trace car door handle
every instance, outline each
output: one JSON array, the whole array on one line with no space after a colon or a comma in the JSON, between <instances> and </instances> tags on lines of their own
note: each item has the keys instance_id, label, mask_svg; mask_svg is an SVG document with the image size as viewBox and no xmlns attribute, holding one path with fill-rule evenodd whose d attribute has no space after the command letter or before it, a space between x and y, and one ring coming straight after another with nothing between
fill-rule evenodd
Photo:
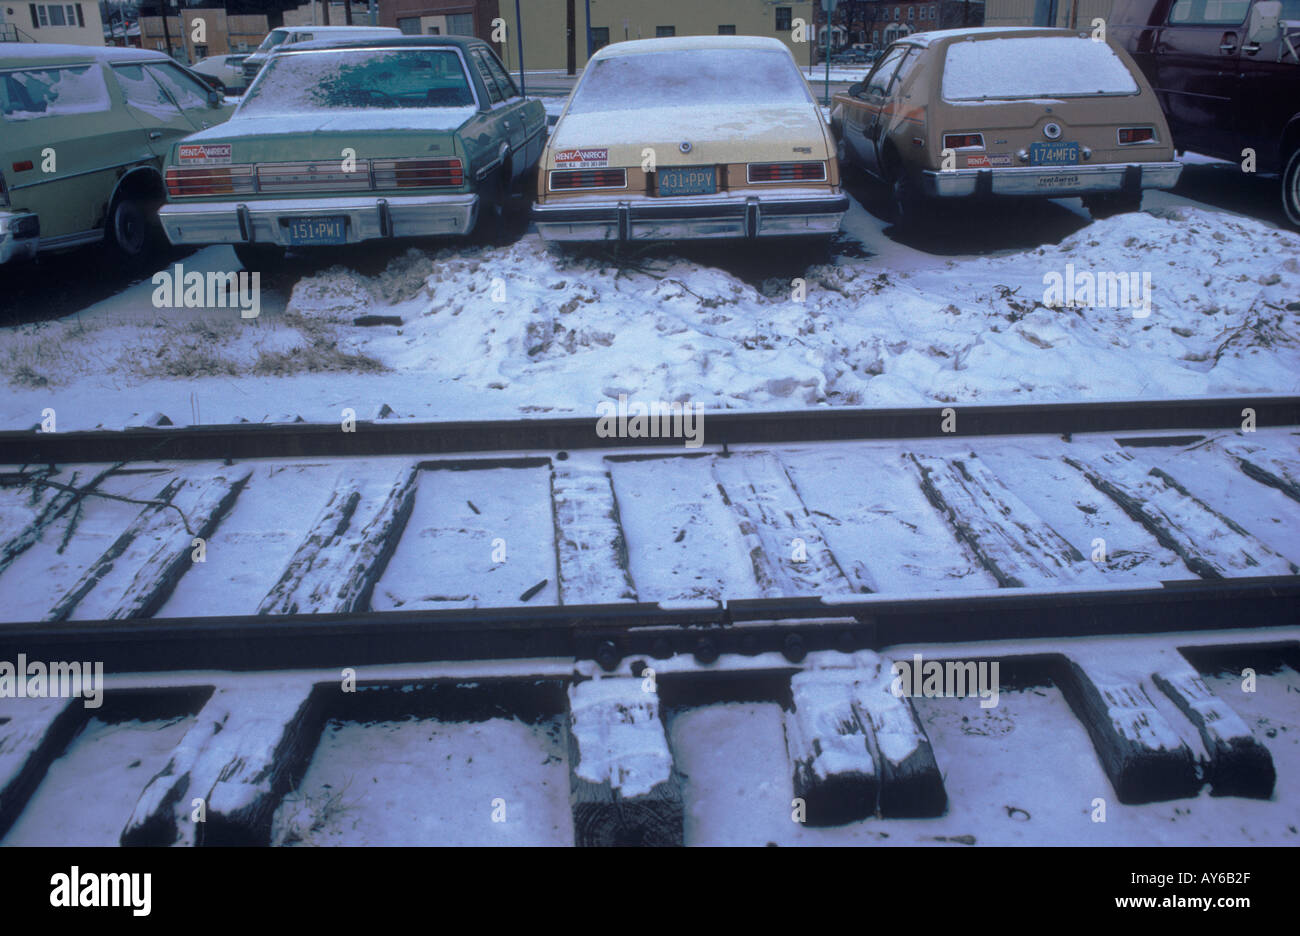
<instances>
[{"instance_id":1,"label":"car door handle","mask_svg":"<svg viewBox=\"0 0 1300 936\"><path fill-rule=\"evenodd\" d=\"M1251 42L1242 46L1242 51L1250 55L1256 54L1260 49L1260 44L1257 42Z\"/></svg>"},{"instance_id":2,"label":"car door handle","mask_svg":"<svg viewBox=\"0 0 1300 936\"><path fill-rule=\"evenodd\" d=\"M151 141L160 139L162 136L162 132L157 130L153 130L155 131L150 131L148 136Z\"/></svg>"},{"instance_id":3,"label":"car door handle","mask_svg":"<svg viewBox=\"0 0 1300 936\"><path fill-rule=\"evenodd\" d=\"M1236 49L1237 47L1235 43L1224 43L1219 46L1220 51L1226 53L1230 53Z\"/></svg>"}]
</instances>

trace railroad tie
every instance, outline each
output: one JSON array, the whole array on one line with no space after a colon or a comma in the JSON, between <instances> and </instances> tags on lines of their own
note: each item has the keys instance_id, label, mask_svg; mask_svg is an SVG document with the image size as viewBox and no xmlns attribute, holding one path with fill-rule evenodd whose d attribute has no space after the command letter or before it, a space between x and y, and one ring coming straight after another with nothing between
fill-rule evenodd
<instances>
[{"instance_id":1,"label":"railroad tie","mask_svg":"<svg viewBox=\"0 0 1300 936\"><path fill-rule=\"evenodd\" d=\"M813 826L840 825L877 815L887 818L939 817L946 810L947 796L930 741L909 699L893 694L894 674L891 661L866 652L855 655L859 666L805 670L791 678L793 709L785 718L786 744L793 768L794 796L803 800L806 823Z\"/></svg>"},{"instance_id":2,"label":"railroad tie","mask_svg":"<svg viewBox=\"0 0 1300 936\"><path fill-rule=\"evenodd\" d=\"M314 751L322 726L321 707L309 684L216 688L164 768L147 783L120 837L121 845L270 845L273 814ZM199 809L203 821L193 821Z\"/></svg>"},{"instance_id":3,"label":"railroad tie","mask_svg":"<svg viewBox=\"0 0 1300 936\"><path fill-rule=\"evenodd\" d=\"M903 455L903 463L912 469L927 499L946 520L956 537L968 546L1001 587L1025 587L1105 585L1105 576L1076 548L1019 499L978 457L973 454L952 459L908 453Z\"/></svg>"},{"instance_id":4,"label":"railroad tie","mask_svg":"<svg viewBox=\"0 0 1300 936\"><path fill-rule=\"evenodd\" d=\"M413 465L405 465L382 477L379 484L368 483L364 473L342 475L326 503L279 579L258 607L258 614L344 613L368 609L375 584L381 578L413 509L420 471Z\"/></svg>"},{"instance_id":5,"label":"railroad tie","mask_svg":"<svg viewBox=\"0 0 1300 936\"><path fill-rule=\"evenodd\" d=\"M6 833L21 813L52 761L60 755L86 719L88 711L82 698L27 698L0 698L0 838Z\"/></svg>"},{"instance_id":6,"label":"railroad tie","mask_svg":"<svg viewBox=\"0 0 1300 936\"><path fill-rule=\"evenodd\" d=\"M568 693L570 715L569 734L570 794L576 846L640 845L651 846L679 846L683 844L683 804L680 780L676 773L660 714L657 693L645 690L641 678L613 677L583 681L570 686Z\"/></svg>"},{"instance_id":7,"label":"railroad tie","mask_svg":"<svg viewBox=\"0 0 1300 936\"><path fill-rule=\"evenodd\" d=\"M1256 481L1278 489L1294 500L1300 501L1300 459L1284 457L1269 452L1263 446L1238 442L1223 444L1222 448L1244 474Z\"/></svg>"},{"instance_id":8,"label":"railroad tie","mask_svg":"<svg viewBox=\"0 0 1300 936\"><path fill-rule=\"evenodd\" d=\"M232 506L252 473L247 465L222 470L203 482L182 477L172 477L155 498L158 502L144 507L127 528L47 613L45 621L63 621L71 618L95 620L146 618L155 613L169 598L181 576L190 568L194 537L208 539Z\"/></svg>"},{"instance_id":9,"label":"railroad tie","mask_svg":"<svg viewBox=\"0 0 1300 936\"><path fill-rule=\"evenodd\" d=\"M1211 794L1218 796L1236 796L1267 799L1272 795L1276 773L1270 752L1252 733L1244 720L1222 699L1215 695L1199 674L1185 663L1174 663L1152 675L1153 682L1198 730L1208 757L1205 773L1211 784Z\"/></svg>"},{"instance_id":10,"label":"railroad tie","mask_svg":"<svg viewBox=\"0 0 1300 936\"><path fill-rule=\"evenodd\" d=\"M627 549L609 471L603 467L576 466L569 462L556 464L551 477L556 546L559 572L558 593L561 604L593 604L633 602L638 598L628 567Z\"/></svg>"},{"instance_id":11,"label":"railroad tie","mask_svg":"<svg viewBox=\"0 0 1300 936\"><path fill-rule=\"evenodd\" d=\"M1118 659L1089 660L1082 663L1068 658L1060 677L1060 688L1091 739L1102 767L1121 803L1138 804L1196 796L1201 786L1193 753L1167 719L1157 710L1143 683L1150 676L1135 676L1132 665Z\"/></svg>"},{"instance_id":12,"label":"railroad tie","mask_svg":"<svg viewBox=\"0 0 1300 936\"><path fill-rule=\"evenodd\" d=\"M1216 579L1240 576L1292 575L1300 572L1300 566L1273 550L1235 522L1199 499L1167 472L1144 464L1125 452L1103 452L1094 458L1064 456L1064 461L1082 474L1095 487L1113 500L1134 520L1146 528L1162 545L1176 553L1190 570L1203 578Z\"/></svg>"}]
</instances>

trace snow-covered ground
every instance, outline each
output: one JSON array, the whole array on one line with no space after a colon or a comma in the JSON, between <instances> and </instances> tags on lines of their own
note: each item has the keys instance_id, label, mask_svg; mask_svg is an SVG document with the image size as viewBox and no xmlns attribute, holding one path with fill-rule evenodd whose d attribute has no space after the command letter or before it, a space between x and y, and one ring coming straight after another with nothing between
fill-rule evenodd
<instances>
[{"instance_id":1,"label":"snow-covered ground","mask_svg":"<svg viewBox=\"0 0 1300 936\"><path fill-rule=\"evenodd\" d=\"M458 419L538 413L594 414L598 403L626 394L632 399L700 402L709 408L769 408L1159 397L1297 392L1300 382L1300 237L1254 220L1168 200L1145 212L1092 222L1056 244L979 256L938 257L882 234L884 224L855 204L844 222L845 236L862 249L838 251L833 261L792 267L796 275L741 277L727 255L711 264L664 251L632 258L552 252L531 232L510 247L486 248L465 243L405 251L366 272L344 264L316 270L282 289L263 284L260 318L242 320L237 309L155 309L148 279L68 319L0 330L0 378L9 386L0 410L0 426L30 428L52 406L60 429L122 426L135 413L162 411L178 424L300 415L309 420L335 421L346 406L363 416L383 401L400 416ZM1150 310L1086 305L1051 307L1050 281L1083 274L1125 273L1150 278ZM239 270L230 249L215 246L184 259L184 270ZM400 317L402 325L359 327L352 322L367 313Z\"/></svg>"}]
</instances>

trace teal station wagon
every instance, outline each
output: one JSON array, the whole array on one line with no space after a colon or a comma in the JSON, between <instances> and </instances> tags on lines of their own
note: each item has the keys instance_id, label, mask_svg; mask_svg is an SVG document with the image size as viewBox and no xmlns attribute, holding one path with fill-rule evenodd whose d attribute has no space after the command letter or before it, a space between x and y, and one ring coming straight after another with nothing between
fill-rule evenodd
<instances>
[{"instance_id":1,"label":"teal station wagon","mask_svg":"<svg viewBox=\"0 0 1300 936\"><path fill-rule=\"evenodd\" d=\"M245 267L256 269L275 264L287 248L356 243L373 239L467 234L483 219L501 216L517 183L535 167L544 143L546 120L541 102L525 100L486 42L456 37L401 38L303 43L272 55L227 125L191 136L172 147L165 172L169 203L159 211L162 225L173 244L232 244Z\"/></svg>"}]
</instances>

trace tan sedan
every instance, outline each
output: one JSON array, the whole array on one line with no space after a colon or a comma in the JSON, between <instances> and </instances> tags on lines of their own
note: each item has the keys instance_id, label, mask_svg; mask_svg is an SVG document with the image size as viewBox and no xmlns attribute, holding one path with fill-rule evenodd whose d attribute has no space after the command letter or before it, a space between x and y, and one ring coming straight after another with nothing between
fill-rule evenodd
<instances>
[{"instance_id":1,"label":"tan sedan","mask_svg":"<svg viewBox=\"0 0 1300 936\"><path fill-rule=\"evenodd\" d=\"M906 223L932 210L926 199L977 196L1082 197L1095 217L1139 209L1144 188L1172 188L1180 173L1165 118L1146 78L1122 49L1084 33L1046 28L978 28L911 35L890 46L863 82L834 97L831 117L842 162L857 166L891 186L897 219Z\"/></svg>"},{"instance_id":2,"label":"tan sedan","mask_svg":"<svg viewBox=\"0 0 1300 936\"><path fill-rule=\"evenodd\" d=\"M718 36L625 41L603 48L592 58L557 123L541 159L533 217L543 239L550 241L631 241L761 237L829 237L836 232L849 201L840 188L833 139L790 52L776 39L742 36Z\"/></svg>"}]
</instances>

